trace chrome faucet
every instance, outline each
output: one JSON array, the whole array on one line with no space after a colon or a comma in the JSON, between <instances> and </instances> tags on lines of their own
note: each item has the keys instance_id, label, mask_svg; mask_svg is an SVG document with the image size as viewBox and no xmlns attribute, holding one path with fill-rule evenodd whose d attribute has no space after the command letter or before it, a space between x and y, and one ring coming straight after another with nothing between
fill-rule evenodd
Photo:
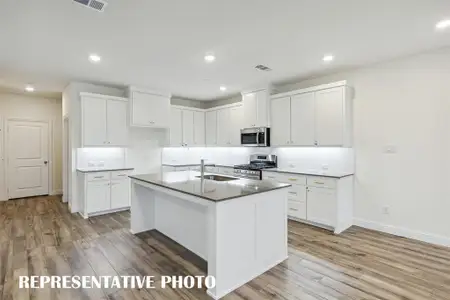
<instances>
[{"instance_id":1,"label":"chrome faucet","mask_svg":"<svg viewBox=\"0 0 450 300\"><path fill-rule=\"evenodd\" d=\"M201 175L202 180L205 172L205 159L201 159L200 169Z\"/></svg>"}]
</instances>

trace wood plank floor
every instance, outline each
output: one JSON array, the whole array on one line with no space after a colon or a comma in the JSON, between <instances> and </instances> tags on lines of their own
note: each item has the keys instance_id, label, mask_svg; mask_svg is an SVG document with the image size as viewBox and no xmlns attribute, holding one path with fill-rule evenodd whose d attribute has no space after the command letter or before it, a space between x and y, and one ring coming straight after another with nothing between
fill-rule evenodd
<instances>
[{"instance_id":1,"label":"wood plank floor","mask_svg":"<svg viewBox=\"0 0 450 300\"><path fill-rule=\"evenodd\" d=\"M156 289L96 290L18 289L17 278L22 275L166 275L205 275L206 263L174 242L155 232L148 232L135 236L129 233L129 211L85 220L68 212L67 205L61 203L59 197L38 197L0 202L0 299L45 299L209 299L204 290ZM340 299L450 299L450 249L431 245L355 227L338 236L333 235L326 231L294 222L289 222L289 259L224 298L229 299L325 299L329 300Z\"/></svg>"}]
</instances>

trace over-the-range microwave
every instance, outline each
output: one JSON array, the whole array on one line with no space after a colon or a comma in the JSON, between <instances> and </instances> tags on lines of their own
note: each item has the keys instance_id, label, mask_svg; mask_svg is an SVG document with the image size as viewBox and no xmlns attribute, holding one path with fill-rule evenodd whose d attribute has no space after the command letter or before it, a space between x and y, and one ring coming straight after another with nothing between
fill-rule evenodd
<instances>
[{"instance_id":1,"label":"over-the-range microwave","mask_svg":"<svg viewBox=\"0 0 450 300\"><path fill-rule=\"evenodd\" d=\"M270 128L266 127L259 127L255 128L249 128L241 129L241 145L243 146L256 147L269 147L270 145Z\"/></svg>"}]
</instances>

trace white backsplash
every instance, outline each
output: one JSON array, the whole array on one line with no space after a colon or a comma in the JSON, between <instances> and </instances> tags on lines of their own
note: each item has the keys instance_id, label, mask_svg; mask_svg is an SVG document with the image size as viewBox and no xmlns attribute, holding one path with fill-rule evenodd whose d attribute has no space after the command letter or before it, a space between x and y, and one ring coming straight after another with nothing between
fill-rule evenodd
<instances>
[{"instance_id":1,"label":"white backsplash","mask_svg":"<svg viewBox=\"0 0 450 300\"><path fill-rule=\"evenodd\" d=\"M251 154L259 153L264 154L276 154L278 158L278 167L285 169L300 170L340 172L354 171L354 150L346 148L314 148L312 147L267 148L233 147L227 148L164 148L162 152L162 164L196 164L200 162L200 159L206 159L206 163L212 163L230 165L248 163L248 159Z\"/></svg>"},{"instance_id":2,"label":"white backsplash","mask_svg":"<svg viewBox=\"0 0 450 300\"><path fill-rule=\"evenodd\" d=\"M77 168L87 168L91 167L96 168L119 168L125 166L125 149L121 148L77 148Z\"/></svg>"},{"instance_id":3,"label":"white backsplash","mask_svg":"<svg viewBox=\"0 0 450 300\"><path fill-rule=\"evenodd\" d=\"M134 174L140 174L151 173L159 171L161 164L161 153L166 137L166 132L163 130L157 130L145 128L132 128L130 131L130 144L126 151L126 162L127 166L134 167Z\"/></svg>"}]
</instances>

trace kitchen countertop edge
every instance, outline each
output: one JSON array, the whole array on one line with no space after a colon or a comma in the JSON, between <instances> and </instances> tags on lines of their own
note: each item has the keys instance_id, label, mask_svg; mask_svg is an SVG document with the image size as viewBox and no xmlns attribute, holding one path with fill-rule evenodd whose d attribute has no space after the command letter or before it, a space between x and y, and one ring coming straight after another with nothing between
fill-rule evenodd
<instances>
[{"instance_id":1,"label":"kitchen countertop edge","mask_svg":"<svg viewBox=\"0 0 450 300\"><path fill-rule=\"evenodd\" d=\"M290 187L292 185L286 184L285 186L275 187L269 190L258 192L248 195L240 195L229 197L228 197L218 200L211 199L207 197L198 194L192 193L174 188L173 188L169 186L137 178L132 175L128 178L146 183L169 189L178 192L188 195L200 198L215 203L245 197L254 195L262 193L270 192L276 190Z\"/></svg>"},{"instance_id":2,"label":"kitchen countertop edge","mask_svg":"<svg viewBox=\"0 0 450 300\"><path fill-rule=\"evenodd\" d=\"M86 173L102 172L117 171L134 170L134 168L130 167L126 167L128 168L107 168L97 169L81 168L77 168L76 170L77 172Z\"/></svg>"},{"instance_id":3,"label":"kitchen countertop edge","mask_svg":"<svg viewBox=\"0 0 450 300\"><path fill-rule=\"evenodd\" d=\"M323 174L311 172L303 171L293 171L287 170L269 169L264 169L261 171L266 172L272 172L290 174L294 174L310 176L326 177L333 178L338 178L338 179L347 177L352 176L354 176L354 173L345 173L341 175Z\"/></svg>"}]
</instances>

